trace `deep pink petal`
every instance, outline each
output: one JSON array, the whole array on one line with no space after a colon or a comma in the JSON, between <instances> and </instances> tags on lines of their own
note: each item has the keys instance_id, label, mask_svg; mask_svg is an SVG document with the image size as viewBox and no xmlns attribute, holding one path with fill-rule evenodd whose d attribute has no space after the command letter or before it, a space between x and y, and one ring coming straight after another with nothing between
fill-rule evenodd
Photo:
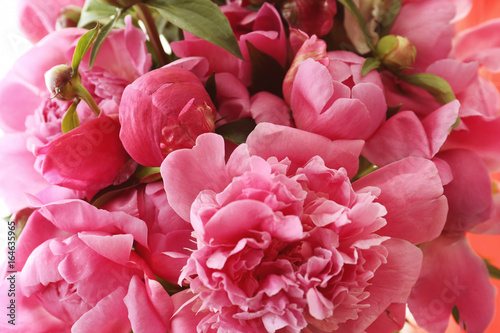
<instances>
[{"instance_id":1,"label":"deep pink petal","mask_svg":"<svg viewBox=\"0 0 500 333\"><path fill-rule=\"evenodd\" d=\"M365 176L353 183L353 188L357 190L369 186L374 186L381 189L381 193L378 197L378 201L386 208L388 213L385 217L388 224L377 232L379 234L404 239L415 244L431 240L439 236L443 228L448 210L447 201L443 193L443 187L436 166L430 160L418 158L408 158L388 165Z\"/></svg>"},{"instance_id":2,"label":"deep pink petal","mask_svg":"<svg viewBox=\"0 0 500 333\"><path fill-rule=\"evenodd\" d=\"M485 165L476 153L470 150L455 149L442 152L436 156L448 163L451 169L453 176L453 180L444 187L444 192L448 200L449 210L447 223L444 229L450 232L466 232L475 225L485 221L491 217L493 212L492 184L489 173Z\"/></svg>"}]
</instances>

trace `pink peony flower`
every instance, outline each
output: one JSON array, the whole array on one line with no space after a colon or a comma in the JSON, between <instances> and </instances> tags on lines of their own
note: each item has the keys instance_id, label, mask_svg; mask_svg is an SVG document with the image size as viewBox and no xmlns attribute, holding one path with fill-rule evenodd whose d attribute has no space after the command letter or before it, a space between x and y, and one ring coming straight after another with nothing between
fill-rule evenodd
<instances>
[{"instance_id":1,"label":"pink peony flower","mask_svg":"<svg viewBox=\"0 0 500 333\"><path fill-rule=\"evenodd\" d=\"M121 128L120 137L126 150L134 160L143 165L152 167L159 166L165 157L172 151L182 148L189 148L193 146L197 136L203 133L214 131L215 113L215 107L199 79L189 71L178 67L164 67L145 74L126 88L123 94L119 112Z\"/></svg>"},{"instance_id":2,"label":"pink peony flower","mask_svg":"<svg viewBox=\"0 0 500 333\"><path fill-rule=\"evenodd\" d=\"M290 104L296 126L301 129L322 135L330 139L366 139L380 126L385 119L387 107L382 89L383 87L378 72L372 71L362 78L361 69L364 59L350 52L344 51L328 52L329 63L328 68L319 62L312 59L307 59L301 63L296 74L291 92Z\"/></svg>"},{"instance_id":3,"label":"pink peony flower","mask_svg":"<svg viewBox=\"0 0 500 333\"><path fill-rule=\"evenodd\" d=\"M357 161L346 156L357 156L360 152L352 146L340 152L331 146L348 143L331 141L320 136L295 129L268 124L260 124L249 137L246 145L239 146L225 163L223 139L213 134L201 135L193 149L176 151L167 157L161 167L168 199L173 209L193 225L198 244L181 276L189 281L193 298L182 306L172 320L173 328L190 327L197 321L197 332L275 332L283 329L292 332L364 331L372 325L383 326L379 332L392 332L403 325L404 321L389 324L385 317L402 319L399 304L404 303L419 273L420 251L411 244L433 239L439 235L444 223L447 207L437 169L429 160L414 158L406 159L383 168L351 184L348 172L342 165L355 172ZM347 154L324 160L316 155L320 150ZM410 199L412 203L411 210L406 204ZM402 190L400 183L410 185ZM267 141L272 141L274 145L263 145ZM338 165L335 170L327 165ZM394 316L387 309L395 310Z\"/></svg>"},{"instance_id":4,"label":"pink peony flower","mask_svg":"<svg viewBox=\"0 0 500 333\"><path fill-rule=\"evenodd\" d=\"M157 281L150 279L154 276L142 259L134 252L132 247L147 247L147 230L145 222L121 212L109 212L98 209L80 200L67 200L43 206L30 218L19 242L21 249L21 259L28 254L19 276L19 288L26 297L34 299L50 314L75 331L86 332L91 328L100 327L105 331L128 332L132 329L137 332L146 332L145 323L149 324L150 329L164 331L169 329L169 318L173 313L173 306L167 293ZM20 312L29 314L31 310L20 308ZM35 230L40 230L38 224L46 226L41 233ZM150 311L137 311L145 307Z\"/></svg>"},{"instance_id":5,"label":"pink peony flower","mask_svg":"<svg viewBox=\"0 0 500 333\"><path fill-rule=\"evenodd\" d=\"M31 42L35 43L56 30L56 22L64 7L72 5L80 7L83 7L85 0L52 0L48 1L42 0L22 0L18 2L19 19L18 19L21 30L24 34Z\"/></svg>"},{"instance_id":6,"label":"pink peony flower","mask_svg":"<svg viewBox=\"0 0 500 333\"><path fill-rule=\"evenodd\" d=\"M71 103L51 100L44 79L44 73L54 66L61 64L70 64L77 41L86 30L69 28L51 33L20 58L16 62L13 68L0 83L0 102L2 106L0 113L0 125L7 134L2 140L12 145L7 149L1 150L1 160L18 161L17 168L23 171L23 177L12 177L12 171L7 171L13 164L5 166L3 174L9 178L9 187L2 187L0 195L16 202L13 211L28 205L23 193L36 194L49 184L33 166L37 163L41 164L41 158L36 162L33 154L36 150L50 145L55 140L62 137L61 123L63 116ZM88 89L104 114L117 114L122 92L127 84L147 71L151 65L151 60L146 51L145 42L145 35L131 24L131 18L127 17L127 28L112 31L104 43L91 72L87 72L88 64L88 57L84 59L80 67L83 85ZM81 102L77 109L82 126L95 117L85 103ZM73 170L72 179L65 181L60 178L56 183L78 181L75 177L79 171ZM108 186L113 179L108 169L101 171L106 174ZM96 164L95 159L84 163ZM95 179L102 177L102 175L94 175ZM18 193L15 197L11 196L13 192ZM86 181L82 178L80 184Z\"/></svg>"}]
</instances>

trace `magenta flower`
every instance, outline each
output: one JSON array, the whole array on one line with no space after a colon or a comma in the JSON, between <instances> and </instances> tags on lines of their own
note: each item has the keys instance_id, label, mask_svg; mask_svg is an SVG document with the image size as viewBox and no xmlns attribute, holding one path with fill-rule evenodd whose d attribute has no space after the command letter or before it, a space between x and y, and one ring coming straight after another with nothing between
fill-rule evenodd
<instances>
[{"instance_id":1,"label":"magenta flower","mask_svg":"<svg viewBox=\"0 0 500 333\"><path fill-rule=\"evenodd\" d=\"M433 239L438 236L444 224L447 208L440 179L434 165L429 160L414 158L406 159L378 170L351 185L349 178L355 173L360 146L354 141L331 141L321 136L290 128L261 123L250 136L246 145L239 146L225 163L223 138L213 135L201 135L193 149L176 151L167 157L162 165L162 173L169 202L174 210L193 225L198 244L181 276L188 281L195 298L194 304L187 304L172 320L173 327L181 327L185 320L197 321L198 332L230 331L235 332L275 332L282 329L292 332L362 331L382 322L383 331L393 332L404 324L386 318L400 318L407 298L420 270L421 252L411 244ZM328 151L337 156L319 157L322 151ZM406 204L410 199L412 203L411 210ZM398 184L408 185L403 189Z\"/></svg>"},{"instance_id":2,"label":"magenta flower","mask_svg":"<svg viewBox=\"0 0 500 333\"><path fill-rule=\"evenodd\" d=\"M188 70L176 67L165 67L150 72L139 78L126 88L123 94L119 112L121 126L120 137L126 150L134 160L143 165L152 167L159 166L165 157L171 152L177 149L192 147L195 143L196 137L203 133L214 131L215 114L216 110L209 96L200 80Z\"/></svg>"}]
</instances>

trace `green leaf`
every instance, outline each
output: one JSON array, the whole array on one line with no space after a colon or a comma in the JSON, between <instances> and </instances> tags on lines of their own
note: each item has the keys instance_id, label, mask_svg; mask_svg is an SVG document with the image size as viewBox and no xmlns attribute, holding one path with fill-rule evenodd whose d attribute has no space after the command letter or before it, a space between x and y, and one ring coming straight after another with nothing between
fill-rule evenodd
<instances>
[{"instance_id":1,"label":"green leaf","mask_svg":"<svg viewBox=\"0 0 500 333\"><path fill-rule=\"evenodd\" d=\"M99 21L103 22L102 18L103 19L107 19L116 13L116 7L112 6L105 5L96 0L87 0L83 8L78 25L78 27L82 28L86 26L91 23Z\"/></svg>"},{"instance_id":2,"label":"green leaf","mask_svg":"<svg viewBox=\"0 0 500 333\"><path fill-rule=\"evenodd\" d=\"M248 50L251 64L252 82L251 92L254 94L261 91L266 91L274 94L280 97L283 97L282 88L284 77L285 79L286 72L278 61L274 58L258 49L247 40L246 43Z\"/></svg>"},{"instance_id":3,"label":"green leaf","mask_svg":"<svg viewBox=\"0 0 500 333\"><path fill-rule=\"evenodd\" d=\"M222 135L226 139L234 143L239 144L245 143L248 136L253 130L256 125L255 121L251 118L244 118L224 124L215 129L215 133Z\"/></svg>"},{"instance_id":4,"label":"green leaf","mask_svg":"<svg viewBox=\"0 0 500 333\"><path fill-rule=\"evenodd\" d=\"M402 4L402 0L392 0L387 10L382 17L380 21L380 25L381 29L379 34L381 37L387 35L389 32L392 26L400 11Z\"/></svg>"},{"instance_id":5,"label":"green leaf","mask_svg":"<svg viewBox=\"0 0 500 333\"><path fill-rule=\"evenodd\" d=\"M97 36L93 45L90 57L89 64L89 72L93 66L98 53L102 45L106 38L117 22L123 13L123 9L118 9L117 7L114 17L106 24L102 27Z\"/></svg>"},{"instance_id":6,"label":"green leaf","mask_svg":"<svg viewBox=\"0 0 500 333\"><path fill-rule=\"evenodd\" d=\"M463 320L461 324L460 317L460 313L458 307L455 305L454 305L451 312L453 317L455 321L458 325L462 325L464 326L460 329L464 331L466 331L467 330L466 325L464 321Z\"/></svg>"},{"instance_id":7,"label":"green leaf","mask_svg":"<svg viewBox=\"0 0 500 333\"><path fill-rule=\"evenodd\" d=\"M161 15L173 24L182 29L192 34L208 41L225 49L237 57L242 58L239 47L228 20L217 5L208 0L146 0L144 3L157 9Z\"/></svg>"},{"instance_id":8,"label":"green leaf","mask_svg":"<svg viewBox=\"0 0 500 333\"><path fill-rule=\"evenodd\" d=\"M77 112L76 109L80 101L80 99L76 99L71 105L63 118L61 126L63 131L61 132L66 133L76 128L80 125L79 117Z\"/></svg>"},{"instance_id":9,"label":"green leaf","mask_svg":"<svg viewBox=\"0 0 500 333\"><path fill-rule=\"evenodd\" d=\"M355 3L351 0L339 0L340 3L352 14L359 26L362 31L368 46L373 53L376 53L376 50L375 45L371 36L368 30L368 26L364 18Z\"/></svg>"},{"instance_id":10,"label":"green leaf","mask_svg":"<svg viewBox=\"0 0 500 333\"><path fill-rule=\"evenodd\" d=\"M374 69L378 69L380 67L381 63L381 62L378 58L368 57L363 64L361 71L361 75L364 76L369 72Z\"/></svg>"},{"instance_id":11,"label":"green leaf","mask_svg":"<svg viewBox=\"0 0 500 333\"><path fill-rule=\"evenodd\" d=\"M490 261L486 259L483 259L486 265L490 277L495 279L500 280L500 268L497 267L490 263Z\"/></svg>"},{"instance_id":12,"label":"green leaf","mask_svg":"<svg viewBox=\"0 0 500 333\"><path fill-rule=\"evenodd\" d=\"M96 38L100 28L99 22L95 27L84 34L79 40L73 55L72 64L73 73L78 73L78 68L82 60L92 45Z\"/></svg>"},{"instance_id":13,"label":"green leaf","mask_svg":"<svg viewBox=\"0 0 500 333\"><path fill-rule=\"evenodd\" d=\"M417 73L419 74L401 75L403 74L398 75L399 78L408 83L423 89L430 93L437 101L444 105L456 99L452 89L448 82L442 78L436 75L428 73Z\"/></svg>"}]
</instances>

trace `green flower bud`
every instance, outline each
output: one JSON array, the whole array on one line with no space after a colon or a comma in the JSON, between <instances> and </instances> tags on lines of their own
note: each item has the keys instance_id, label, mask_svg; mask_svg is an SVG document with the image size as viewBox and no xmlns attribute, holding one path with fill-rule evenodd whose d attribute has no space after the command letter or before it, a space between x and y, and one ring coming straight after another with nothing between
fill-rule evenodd
<instances>
[{"instance_id":1,"label":"green flower bud","mask_svg":"<svg viewBox=\"0 0 500 333\"><path fill-rule=\"evenodd\" d=\"M77 27L81 14L81 8L77 6L71 5L69 5L62 8L56 22L56 28L57 30L65 28L76 27Z\"/></svg>"},{"instance_id":2,"label":"green flower bud","mask_svg":"<svg viewBox=\"0 0 500 333\"><path fill-rule=\"evenodd\" d=\"M106 5L118 7L129 7L137 4L143 2L142 0L98 0L98 2L99 2Z\"/></svg>"},{"instance_id":3,"label":"green flower bud","mask_svg":"<svg viewBox=\"0 0 500 333\"><path fill-rule=\"evenodd\" d=\"M411 69L414 64L417 51L415 46L405 37L394 35L386 35L377 43L377 50L378 56L382 63L390 69L399 70Z\"/></svg>"},{"instance_id":4,"label":"green flower bud","mask_svg":"<svg viewBox=\"0 0 500 333\"><path fill-rule=\"evenodd\" d=\"M45 82L48 89L52 95L54 97L64 101L71 101L77 97L77 93L73 90L72 81L73 71L71 66L65 65L58 65L55 66L45 73Z\"/></svg>"}]
</instances>

